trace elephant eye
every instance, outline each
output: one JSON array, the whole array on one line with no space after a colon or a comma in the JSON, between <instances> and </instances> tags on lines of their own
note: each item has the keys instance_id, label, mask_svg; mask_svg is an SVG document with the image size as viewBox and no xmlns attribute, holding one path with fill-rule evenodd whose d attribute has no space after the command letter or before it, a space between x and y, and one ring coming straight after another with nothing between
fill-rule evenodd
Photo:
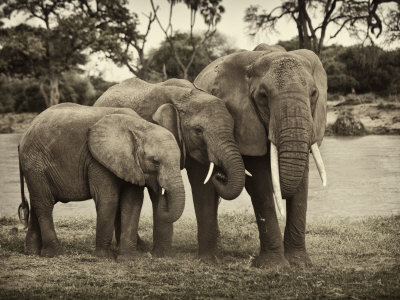
<instances>
[{"instance_id":1,"label":"elephant eye","mask_svg":"<svg viewBox=\"0 0 400 300\"><path fill-rule=\"evenodd\" d=\"M160 163L159 160L158 160L154 157L150 157L150 160L152 164L156 167L159 167Z\"/></svg>"},{"instance_id":2,"label":"elephant eye","mask_svg":"<svg viewBox=\"0 0 400 300\"><path fill-rule=\"evenodd\" d=\"M316 100L318 96L318 89L314 88L311 93L311 96L312 100Z\"/></svg>"},{"instance_id":3,"label":"elephant eye","mask_svg":"<svg viewBox=\"0 0 400 300\"><path fill-rule=\"evenodd\" d=\"M200 127L194 127L194 130L197 135L201 135L203 133L203 129Z\"/></svg>"}]
</instances>

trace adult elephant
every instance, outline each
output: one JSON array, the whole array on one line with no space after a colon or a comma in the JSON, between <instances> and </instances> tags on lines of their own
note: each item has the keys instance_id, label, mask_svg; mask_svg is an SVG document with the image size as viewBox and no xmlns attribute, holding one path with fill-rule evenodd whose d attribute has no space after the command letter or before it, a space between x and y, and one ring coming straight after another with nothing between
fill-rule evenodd
<instances>
[{"instance_id":1,"label":"adult elephant","mask_svg":"<svg viewBox=\"0 0 400 300\"><path fill-rule=\"evenodd\" d=\"M310 260L306 252L305 235L308 186L308 171L309 153L311 149L324 184L326 184L326 174L318 148L324 136L326 117L327 77L319 58L312 52L305 49L287 52L283 47L261 44L252 51L242 51L219 58L207 66L197 77L194 82L196 86L224 100L235 121L235 139L243 156L246 169L252 173L253 177L246 177L245 187L250 195L254 209L258 227L261 247L259 255L253 262L254 265L267 267L291 264L309 264ZM215 193L210 185L207 192L195 190L194 196L201 203L214 202L214 210L203 214L201 218L214 220L206 223L207 227L200 230L209 234L200 241L200 247L205 255L213 256L216 248L217 222L217 196L210 199ZM283 244L275 210L274 197L280 210L283 215L282 195L286 200L287 217Z\"/></svg>"},{"instance_id":2,"label":"adult elephant","mask_svg":"<svg viewBox=\"0 0 400 300\"><path fill-rule=\"evenodd\" d=\"M145 119L163 126L173 133L181 149L181 168L186 167L191 183L196 176L196 184L191 187L197 196L204 186L212 186L218 193L222 197L229 200L237 197L243 189L245 181L245 171L243 161L233 135L234 123L233 119L222 100L203 91L195 89L191 83L185 80L173 79L157 84L151 84L137 78L131 78L111 87L96 101L95 106L127 107L132 109ZM154 218L153 254L161 256L171 247L173 228L171 223L165 223ZM209 210L208 203L199 203L200 198L195 197L194 202L196 214L201 215L203 210ZM208 220L198 217L199 228L208 228ZM150 192L150 196L153 202L153 210L157 208L158 196ZM192 170L201 170L194 175Z\"/></svg>"}]
</instances>

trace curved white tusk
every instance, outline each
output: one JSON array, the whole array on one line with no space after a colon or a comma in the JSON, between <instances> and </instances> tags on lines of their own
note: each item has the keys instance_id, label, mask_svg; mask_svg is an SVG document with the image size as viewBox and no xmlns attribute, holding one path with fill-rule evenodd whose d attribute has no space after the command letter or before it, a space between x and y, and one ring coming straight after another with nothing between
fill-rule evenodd
<instances>
[{"instance_id":1,"label":"curved white tusk","mask_svg":"<svg viewBox=\"0 0 400 300\"><path fill-rule=\"evenodd\" d=\"M249 171L245 169L245 174L248 176L252 177L252 175Z\"/></svg>"},{"instance_id":2,"label":"curved white tusk","mask_svg":"<svg viewBox=\"0 0 400 300\"><path fill-rule=\"evenodd\" d=\"M271 171L272 179L273 191L274 199L278 208L279 211L283 218L285 218L285 213L284 211L282 198L280 186L279 172L278 153L276 146L271 142L270 153Z\"/></svg>"},{"instance_id":3,"label":"curved white tusk","mask_svg":"<svg viewBox=\"0 0 400 300\"><path fill-rule=\"evenodd\" d=\"M326 187L327 183L327 176L324 164L317 143L314 143L311 147L311 151L319 173L322 181L323 187Z\"/></svg>"},{"instance_id":4,"label":"curved white tusk","mask_svg":"<svg viewBox=\"0 0 400 300\"><path fill-rule=\"evenodd\" d=\"M280 202L277 198L275 194L276 193L273 193L273 197L276 205L277 206L280 213L284 221L286 217L285 215L285 212L283 208L283 202L281 197Z\"/></svg>"},{"instance_id":5,"label":"curved white tusk","mask_svg":"<svg viewBox=\"0 0 400 300\"><path fill-rule=\"evenodd\" d=\"M210 164L208 173L204 181L204 184L206 184L209 180L211 177L214 167L214 163L212 161Z\"/></svg>"},{"instance_id":6,"label":"curved white tusk","mask_svg":"<svg viewBox=\"0 0 400 300\"><path fill-rule=\"evenodd\" d=\"M165 190L166 189L162 188L161 193L163 196L165 194Z\"/></svg>"}]
</instances>

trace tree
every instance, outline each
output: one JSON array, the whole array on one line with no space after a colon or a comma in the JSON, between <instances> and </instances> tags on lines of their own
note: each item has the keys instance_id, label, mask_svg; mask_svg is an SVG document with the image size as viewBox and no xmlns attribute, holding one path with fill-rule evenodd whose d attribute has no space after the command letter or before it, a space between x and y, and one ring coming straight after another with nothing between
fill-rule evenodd
<instances>
[{"instance_id":1,"label":"tree","mask_svg":"<svg viewBox=\"0 0 400 300\"><path fill-rule=\"evenodd\" d=\"M282 5L276 7L269 11L262 10L257 6L251 6L246 9L244 21L248 23L249 33L252 36L256 35L259 31L274 30L278 21L283 17L287 16L295 21L297 27L299 42L299 48L304 48L312 50L319 55L324 45L327 31L329 24L335 24L338 28L331 38L334 38L344 29L348 30L351 34L357 36L364 35L364 41L368 40L373 42L371 34L377 37L382 33L383 27L382 21L383 17L382 13L378 10L383 4L392 2L400 4L400 0L356 0L352 1L338 0L319 0L315 1L307 0L290 0L288 1L283 1ZM318 14L322 15L322 19L318 20L318 25L313 17ZM397 15L393 13L393 19Z\"/></svg>"},{"instance_id":2,"label":"tree","mask_svg":"<svg viewBox=\"0 0 400 300\"><path fill-rule=\"evenodd\" d=\"M189 71L192 66L196 56L200 50L204 48L208 40L215 34L217 25L221 19L221 14L225 11L224 7L220 4L222 0L167 0L170 4L168 23L166 26L162 24L157 14L158 6L156 7L153 0L150 0L152 6L154 17L164 34L171 51L171 53L175 61L179 68L182 78L187 79L189 78ZM175 4L182 2L190 9L190 24L189 35L187 41L188 48L187 49L186 56L183 57L179 55L178 48L176 44L177 40L176 38L177 32L173 30L172 21L173 11ZM207 29L204 33L202 38L198 39L193 33L194 28L198 11L203 18L204 22L207 26Z\"/></svg>"},{"instance_id":3,"label":"tree","mask_svg":"<svg viewBox=\"0 0 400 300\"><path fill-rule=\"evenodd\" d=\"M127 1L123 0L112 1L106 0L54 0L50 1L36 0L15 0L7 2L1 7L2 11L0 17L4 19L17 15L26 17L22 24L33 18L36 22L31 25L23 24L0 29L0 72L9 76L24 77L34 77L40 80L40 90L47 106L51 106L58 103L60 99L59 82L63 73L73 70L78 72L81 66L85 64L89 53L100 51L120 54L119 58L124 55L122 42L124 38L131 42L142 38L136 31L137 22L131 15L126 7ZM115 39L116 35L124 37L120 39Z\"/></svg>"},{"instance_id":4,"label":"tree","mask_svg":"<svg viewBox=\"0 0 400 300\"><path fill-rule=\"evenodd\" d=\"M192 60L191 66L187 73L187 79L192 80L196 77L201 70L211 62L219 57L229 54L237 50L232 44L230 44L227 38L218 32L216 32L213 36L204 43L203 47L199 48L196 55ZM150 67L159 74L164 74L164 78L155 78L154 81L159 81L162 79L181 77L182 75L180 67L176 63L174 55L172 55L170 45L166 38L157 49L152 49L149 54L152 59ZM190 38L189 33L184 33L176 32L172 38L174 45L174 49L184 65L187 65L192 53L192 48L190 45ZM200 35L194 34L192 37L194 43L200 43L202 39Z\"/></svg>"},{"instance_id":5,"label":"tree","mask_svg":"<svg viewBox=\"0 0 400 300\"><path fill-rule=\"evenodd\" d=\"M94 52L98 51L104 53L106 57L110 59L119 66L125 66L136 76L147 81L153 71L149 67L151 60L145 56L145 48L148 35L155 20L155 16L151 13L146 16L147 20L147 25L144 32L140 32L138 28L140 21L138 15L130 10L126 7L127 1L123 0L116 1L100 0L95 1L97 5L93 5L92 0L81 0L79 3L79 9L83 11L86 15L95 20L97 29L96 40L97 42L91 47Z\"/></svg>"}]
</instances>

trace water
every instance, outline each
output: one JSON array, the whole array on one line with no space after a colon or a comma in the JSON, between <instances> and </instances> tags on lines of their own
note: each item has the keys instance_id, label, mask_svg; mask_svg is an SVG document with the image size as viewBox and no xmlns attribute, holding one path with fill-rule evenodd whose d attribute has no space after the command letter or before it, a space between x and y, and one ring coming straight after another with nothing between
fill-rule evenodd
<instances>
[{"instance_id":1,"label":"water","mask_svg":"<svg viewBox=\"0 0 400 300\"><path fill-rule=\"evenodd\" d=\"M308 214L309 219L324 217L361 217L366 216L400 214L400 136L366 136L364 137L326 137L321 148L328 175L328 187L322 188L320 179L314 163L310 161L310 186L309 191ZM20 198L19 175L17 146L22 134L0 134L0 216L16 216ZM95 216L94 202L91 200L81 202L57 203L54 210L54 216ZM222 201L218 212L252 211L251 200L244 190L240 197L233 201ZM185 187L187 197L184 215L194 218L194 211L190 188L185 170L183 172ZM150 200L146 192L142 215L152 215Z\"/></svg>"}]
</instances>

